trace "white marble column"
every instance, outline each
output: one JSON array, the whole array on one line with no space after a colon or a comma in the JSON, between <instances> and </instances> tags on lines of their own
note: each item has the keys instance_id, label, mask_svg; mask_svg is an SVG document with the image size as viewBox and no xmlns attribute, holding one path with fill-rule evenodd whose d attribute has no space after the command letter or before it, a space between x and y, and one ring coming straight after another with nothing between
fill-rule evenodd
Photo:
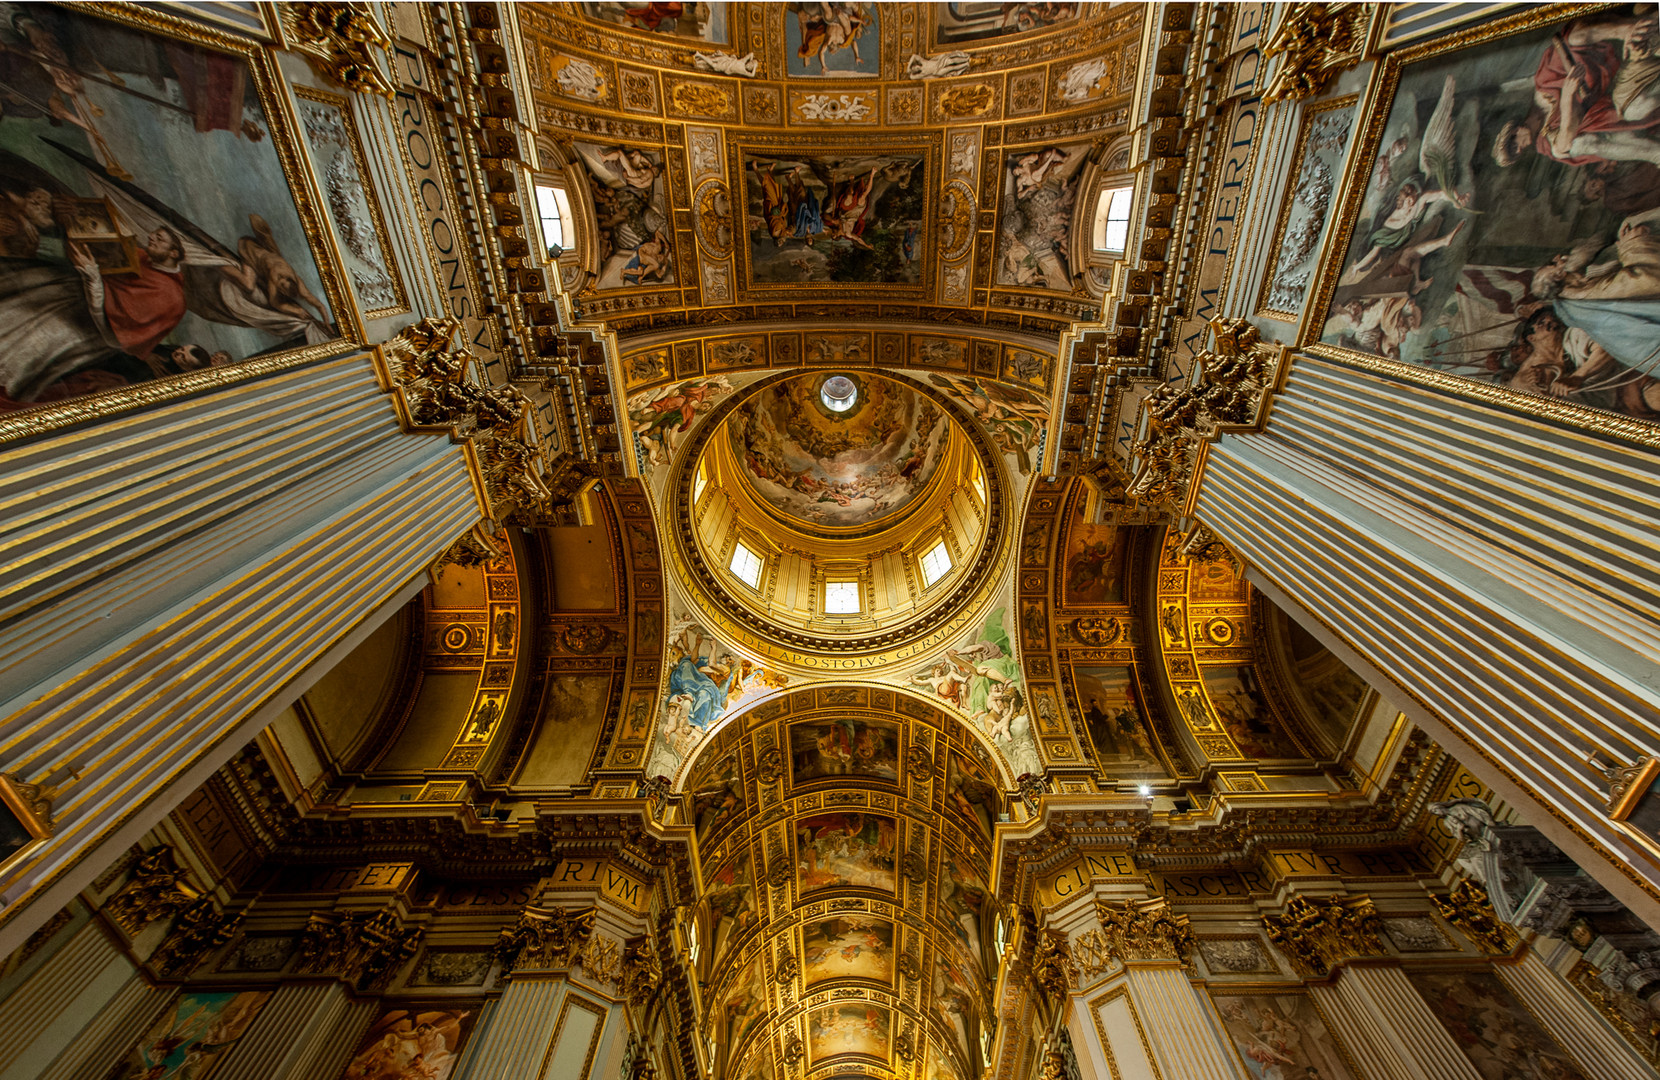
<instances>
[{"instance_id":1,"label":"white marble column","mask_svg":"<svg viewBox=\"0 0 1660 1080\"><path fill-rule=\"evenodd\" d=\"M1127 966L1126 978L1129 994L1163 1076L1191 1080L1246 1080L1246 1075L1231 1045L1229 1036L1189 978L1186 969L1177 963L1151 964L1133 962Z\"/></svg>"},{"instance_id":2,"label":"white marble column","mask_svg":"<svg viewBox=\"0 0 1660 1080\"><path fill-rule=\"evenodd\" d=\"M0 698L0 770L66 787L54 802L56 833L0 882L0 954L10 950L250 739L329 657L351 642L369 616L419 588L428 566L482 515L464 449L442 434L405 434L367 356L356 354L119 417L76 431L0 444Z\"/></svg>"},{"instance_id":3,"label":"white marble column","mask_svg":"<svg viewBox=\"0 0 1660 1080\"><path fill-rule=\"evenodd\" d=\"M1404 1080L1484 1080L1398 966L1345 965L1331 990L1343 1002L1349 1022L1365 1033L1391 1074Z\"/></svg>"},{"instance_id":4,"label":"white marble column","mask_svg":"<svg viewBox=\"0 0 1660 1080\"><path fill-rule=\"evenodd\" d=\"M1652 450L1322 360L1298 357L1263 432L1225 435L1208 449L1195 514L1250 565L1253 583L1396 699L1413 719L1644 920L1660 925L1660 859L1606 817L1606 780L1586 760L1624 764L1660 750L1660 632L1660 547L1660 473Z\"/></svg>"},{"instance_id":5,"label":"white marble column","mask_svg":"<svg viewBox=\"0 0 1660 1080\"><path fill-rule=\"evenodd\" d=\"M1363 1006L1352 1005L1348 995L1339 993L1333 984L1315 984L1308 987L1309 992L1334 1032L1362 1066L1362 1071L1368 1080L1418 1080L1417 1075L1403 1057L1390 1033L1376 1028Z\"/></svg>"},{"instance_id":6,"label":"white marble column","mask_svg":"<svg viewBox=\"0 0 1660 1080\"><path fill-rule=\"evenodd\" d=\"M1496 972L1546 1029L1570 1054L1589 1080L1655 1080L1657 1073L1610 1025L1584 997L1530 947L1519 964L1496 965Z\"/></svg>"}]
</instances>

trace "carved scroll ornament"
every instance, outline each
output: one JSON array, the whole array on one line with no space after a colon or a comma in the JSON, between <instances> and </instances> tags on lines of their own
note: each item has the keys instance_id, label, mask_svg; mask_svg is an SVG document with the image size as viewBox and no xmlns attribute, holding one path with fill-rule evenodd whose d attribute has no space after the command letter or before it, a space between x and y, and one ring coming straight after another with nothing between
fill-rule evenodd
<instances>
[{"instance_id":1,"label":"carved scroll ornament","mask_svg":"<svg viewBox=\"0 0 1660 1080\"><path fill-rule=\"evenodd\" d=\"M1292 897L1282 913L1262 915L1262 921L1270 941L1288 958L1299 973L1309 977L1323 977L1344 961L1355 957L1387 953L1378 935L1383 926L1374 905L1367 895L1316 898Z\"/></svg>"},{"instance_id":2,"label":"carved scroll ornament","mask_svg":"<svg viewBox=\"0 0 1660 1080\"><path fill-rule=\"evenodd\" d=\"M1185 387L1167 383L1156 387L1141 404L1146 418L1146 433L1130 450L1138 463L1136 474L1125 493L1140 502L1183 509L1189 500L1201 445L1215 438L1222 430L1249 428L1259 422L1269 392L1278 374L1283 349L1261 341L1258 330L1244 319L1217 319L1210 323L1216 339L1216 348L1197 357L1198 380Z\"/></svg>"},{"instance_id":3,"label":"carved scroll ornament","mask_svg":"<svg viewBox=\"0 0 1660 1080\"><path fill-rule=\"evenodd\" d=\"M326 911L313 912L300 936L296 950L296 974L335 974L359 990L370 991L383 989L406 961L413 957L424 934L423 928L404 928L401 917L389 909L369 914L355 914Z\"/></svg>"},{"instance_id":4,"label":"carved scroll ornament","mask_svg":"<svg viewBox=\"0 0 1660 1080\"><path fill-rule=\"evenodd\" d=\"M1279 57L1281 61L1263 96L1265 105L1285 99L1301 100L1322 92L1335 75L1357 63L1363 53L1371 6L1357 3L1315 3L1292 4L1265 51L1268 58Z\"/></svg>"},{"instance_id":5,"label":"carved scroll ornament","mask_svg":"<svg viewBox=\"0 0 1660 1080\"><path fill-rule=\"evenodd\" d=\"M456 439L471 442L492 517L499 523L534 525L548 514L555 495L544 480L548 465L535 434L530 400L516 386L480 384L467 379L474 360L467 352L451 345L460 323L450 318L425 318L381 347L388 377L401 396L410 422L417 427L448 427Z\"/></svg>"},{"instance_id":6,"label":"carved scroll ornament","mask_svg":"<svg viewBox=\"0 0 1660 1080\"><path fill-rule=\"evenodd\" d=\"M293 48L304 56L318 74L339 84L349 91L379 94L391 98L394 91L373 55L372 48L386 49L391 41L362 6L347 3L293 2L277 5Z\"/></svg>"}]
</instances>

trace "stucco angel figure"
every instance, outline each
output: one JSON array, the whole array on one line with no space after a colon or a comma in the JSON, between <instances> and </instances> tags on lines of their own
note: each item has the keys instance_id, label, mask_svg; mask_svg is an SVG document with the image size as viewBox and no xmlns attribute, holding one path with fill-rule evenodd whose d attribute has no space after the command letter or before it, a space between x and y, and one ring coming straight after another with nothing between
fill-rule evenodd
<instances>
[{"instance_id":1,"label":"stucco angel figure","mask_svg":"<svg viewBox=\"0 0 1660 1080\"><path fill-rule=\"evenodd\" d=\"M752 51L741 58L733 54L722 52L707 53L694 52L694 65L698 70L745 78L754 78L758 73L758 63Z\"/></svg>"},{"instance_id":2,"label":"stucco angel figure","mask_svg":"<svg viewBox=\"0 0 1660 1080\"><path fill-rule=\"evenodd\" d=\"M961 50L957 50L930 57L913 54L907 64L907 78L914 80L951 77L961 75L969 69L971 62L969 54Z\"/></svg>"}]
</instances>

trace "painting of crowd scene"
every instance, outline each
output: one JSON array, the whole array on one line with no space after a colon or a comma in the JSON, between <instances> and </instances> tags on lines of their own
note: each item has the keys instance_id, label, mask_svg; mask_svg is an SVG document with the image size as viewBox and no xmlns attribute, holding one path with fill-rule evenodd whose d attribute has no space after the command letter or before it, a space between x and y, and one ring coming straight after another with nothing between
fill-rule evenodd
<instances>
[{"instance_id":1,"label":"painting of crowd scene","mask_svg":"<svg viewBox=\"0 0 1660 1080\"><path fill-rule=\"evenodd\" d=\"M1503 1077L1507 1080L1585 1080L1584 1075L1497 976L1489 971L1444 973L1413 972L1409 978L1446 1029L1482 1076Z\"/></svg>"},{"instance_id":2,"label":"painting of crowd scene","mask_svg":"<svg viewBox=\"0 0 1660 1080\"><path fill-rule=\"evenodd\" d=\"M1082 4L1070 2L950 2L931 5L935 18L935 45L978 42L1024 32L1053 28L1077 20Z\"/></svg>"},{"instance_id":3,"label":"painting of crowd scene","mask_svg":"<svg viewBox=\"0 0 1660 1080\"><path fill-rule=\"evenodd\" d=\"M810 283L851 283L918 284L924 245L925 177L920 154L875 153L846 155L798 154L787 156L754 155L745 157L750 273L755 284Z\"/></svg>"},{"instance_id":4,"label":"painting of crowd scene","mask_svg":"<svg viewBox=\"0 0 1660 1080\"><path fill-rule=\"evenodd\" d=\"M17 6L0 28L0 410L9 410L236 363L259 355L329 341L339 334L249 66L242 58L44 4Z\"/></svg>"},{"instance_id":5,"label":"painting of crowd scene","mask_svg":"<svg viewBox=\"0 0 1660 1080\"><path fill-rule=\"evenodd\" d=\"M1652 421L1660 419L1660 51L1655 5L1645 3L1602 11L1405 65L1368 174L1352 236L1324 322L1321 341L1443 373Z\"/></svg>"}]
</instances>

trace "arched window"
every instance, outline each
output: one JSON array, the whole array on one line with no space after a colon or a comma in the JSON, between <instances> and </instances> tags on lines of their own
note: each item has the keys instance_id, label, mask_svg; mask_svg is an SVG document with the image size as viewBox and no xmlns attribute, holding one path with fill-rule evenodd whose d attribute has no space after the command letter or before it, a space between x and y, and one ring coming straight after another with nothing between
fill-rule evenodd
<instances>
[{"instance_id":1,"label":"arched window","mask_svg":"<svg viewBox=\"0 0 1660 1080\"><path fill-rule=\"evenodd\" d=\"M575 249L575 231L570 226L572 218L568 196L563 188L550 185L536 185L538 212L543 240L546 245L549 259L556 259L564 253Z\"/></svg>"},{"instance_id":2,"label":"arched window","mask_svg":"<svg viewBox=\"0 0 1660 1080\"><path fill-rule=\"evenodd\" d=\"M1132 188L1128 186L1104 188L1099 194L1095 215L1093 234L1093 247L1097 253L1116 256L1124 253L1127 245L1132 197Z\"/></svg>"}]
</instances>

